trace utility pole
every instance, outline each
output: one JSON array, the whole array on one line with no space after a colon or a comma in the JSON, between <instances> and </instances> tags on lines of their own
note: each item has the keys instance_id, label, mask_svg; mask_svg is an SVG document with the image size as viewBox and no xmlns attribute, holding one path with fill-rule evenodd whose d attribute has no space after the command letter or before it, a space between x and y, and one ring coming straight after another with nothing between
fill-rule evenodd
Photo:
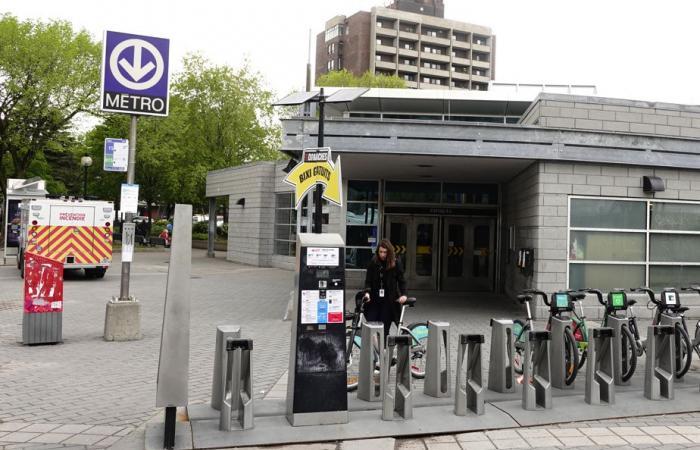
<instances>
[{"instance_id":1,"label":"utility pole","mask_svg":"<svg viewBox=\"0 0 700 450\"><path fill-rule=\"evenodd\" d=\"M323 189L322 185L318 184L315 189L314 200L315 208L314 219L314 233L322 234L322 225L323 221L322 212L322 193ZM317 135L317 147L322 148L324 145L324 89L320 88L318 104L319 106L318 134Z\"/></svg>"},{"instance_id":2,"label":"utility pole","mask_svg":"<svg viewBox=\"0 0 700 450\"><path fill-rule=\"evenodd\" d=\"M127 184L135 184L136 141L137 133L137 115L132 114L130 122L129 139L129 150L127 172ZM119 301L129 301L130 262L126 261L122 261L121 274L121 281ZM128 224L131 228L134 214L130 212L126 212L122 224L122 237L124 234L124 224Z\"/></svg>"}]
</instances>

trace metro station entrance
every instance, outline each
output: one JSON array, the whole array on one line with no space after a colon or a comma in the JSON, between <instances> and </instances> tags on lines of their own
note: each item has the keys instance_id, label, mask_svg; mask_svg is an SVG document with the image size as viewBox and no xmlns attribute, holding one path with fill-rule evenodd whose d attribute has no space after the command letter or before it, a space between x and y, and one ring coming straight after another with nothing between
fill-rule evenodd
<instances>
[{"instance_id":1,"label":"metro station entrance","mask_svg":"<svg viewBox=\"0 0 700 450\"><path fill-rule=\"evenodd\" d=\"M494 289L495 258L495 219L478 217L450 217L407 215L385 215L385 234L395 247L397 256L402 262L409 287L413 289L456 291L490 291Z\"/></svg>"}]
</instances>

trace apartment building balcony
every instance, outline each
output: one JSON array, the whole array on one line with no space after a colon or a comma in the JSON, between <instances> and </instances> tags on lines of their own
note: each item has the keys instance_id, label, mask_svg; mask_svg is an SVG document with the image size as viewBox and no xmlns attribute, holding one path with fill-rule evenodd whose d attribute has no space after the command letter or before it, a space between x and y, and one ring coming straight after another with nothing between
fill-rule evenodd
<instances>
[{"instance_id":1,"label":"apartment building balcony","mask_svg":"<svg viewBox=\"0 0 700 450\"><path fill-rule=\"evenodd\" d=\"M472 81L477 82L488 83L491 81L489 77L487 76L476 75L472 74Z\"/></svg>"},{"instance_id":2,"label":"apartment building balcony","mask_svg":"<svg viewBox=\"0 0 700 450\"><path fill-rule=\"evenodd\" d=\"M474 59L472 59L471 64L473 67L480 68L490 68L490 62L488 61L481 61Z\"/></svg>"},{"instance_id":3,"label":"apartment building balcony","mask_svg":"<svg viewBox=\"0 0 700 450\"><path fill-rule=\"evenodd\" d=\"M418 56L418 51L416 50L411 50L399 47L399 48L398 52L399 56L403 56L417 58Z\"/></svg>"},{"instance_id":4,"label":"apartment building balcony","mask_svg":"<svg viewBox=\"0 0 700 450\"><path fill-rule=\"evenodd\" d=\"M451 43L451 40L447 38L443 38L430 36L426 35L421 35L420 38L423 44L432 44L444 46L448 47Z\"/></svg>"},{"instance_id":5,"label":"apartment building balcony","mask_svg":"<svg viewBox=\"0 0 700 450\"><path fill-rule=\"evenodd\" d=\"M392 71L395 71L397 66L394 62L388 61L381 61L377 60L376 62L375 60L375 67L376 69L380 69Z\"/></svg>"},{"instance_id":6,"label":"apartment building balcony","mask_svg":"<svg viewBox=\"0 0 700 450\"><path fill-rule=\"evenodd\" d=\"M454 71L450 74L452 74L452 79L457 80L465 81L469 81L470 77L469 73Z\"/></svg>"},{"instance_id":7,"label":"apartment building balcony","mask_svg":"<svg viewBox=\"0 0 700 450\"><path fill-rule=\"evenodd\" d=\"M376 28L375 26L377 36L379 36L396 37L398 33L397 30L390 28L386 28L377 26Z\"/></svg>"},{"instance_id":8,"label":"apartment building balcony","mask_svg":"<svg viewBox=\"0 0 700 450\"><path fill-rule=\"evenodd\" d=\"M405 86L408 88L418 88L418 83L415 81L405 81Z\"/></svg>"},{"instance_id":9,"label":"apartment building balcony","mask_svg":"<svg viewBox=\"0 0 700 450\"><path fill-rule=\"evenodd\" d=\"M376 52L379 53L396 54L396 47L392 46L380 45L376 45Z\"/></svg>"},{"instance_id":10,"label":"apartment building balcony","mask_svg":"<svg viewBox=\"0 0 700 450\"><path fill-rule=\"evenodd\" d=\"M420 83L420 88L423 89L428 89L445 90L449 90L451 86L447 85L440 85L423 82Z\"/></svg>"},{"instance_id":11,"label":"apartment building balcony","mask_svg":"<svg viewBox=\"0 0 700 450\"><path fill-rule=\"evenodd\" d=\"M398 66L398 70L404 72L412 73L414 74L418 72L418 67L414 65L400 64Z\"/></svg>"},{"instance_id":12,"label":"apartment building balcony","mask_svg":"<svg viewBox=\"0 0 700 450\"><path fill-rule=\"evenodd\" d=\"M453 39L452 44L453 48L457 48L461 49L468 50L471 48L471 44L469 42L465 41L461 41Z\"/></svg>"},{"instance_id":13,"label":"apartment building balcony","mask_svg":"<svg viewBox=\"0 0 700 450\"><path fill-rule=\"evenodd\" d=\"M452 63L460 65L468 66L471 64L471 60L467 59L468 58L453 57L452 59Z\"/></svg>"},{"instance_id":14,"label":"apartment building balcony","mask_svg":"<svg viewBox=\"0 0 700 450\"><path fill-rule=\"evenodd\" d=\"M449 55L440 54L432 53L421 51L420 56L423 60L424 59L437 62L442 62L449 63L450 59Z\"/></svg>"},{"instance_id":15,"label":"apartment building balcony","mask_svg":"<svg viewBox=\"0 0 700 450\"><path fill-rule=\"evenodd\" d=\"M491 48L489 46L481 44L472 43L471 46L471 48L475 51L480 51L485 53L489 53L491 52Z\"/></svg>"},{"instance_id":16,"label":"apartment building balcony","mask_svg":"<svg viewBox=\"0 0 700 450\"><path fill-rule=\"evenodd\" d=\"M443 70L424 67L420 67L419 71L420 71L421 75L423 75L433 77L449 78L450 74L447 70Z\"/></svg>"},{"instance_id":17,"label":"apartment building balcony","mask_svg":"<svg viewBox=\"0 0 700 450\"><path fill-rule=\"evenodd\" d=\"M420 38L419 34L411 32L403 31L399 31L398 34L399 38L415 41L418 41Z\"/></svg>"}]
</instances>

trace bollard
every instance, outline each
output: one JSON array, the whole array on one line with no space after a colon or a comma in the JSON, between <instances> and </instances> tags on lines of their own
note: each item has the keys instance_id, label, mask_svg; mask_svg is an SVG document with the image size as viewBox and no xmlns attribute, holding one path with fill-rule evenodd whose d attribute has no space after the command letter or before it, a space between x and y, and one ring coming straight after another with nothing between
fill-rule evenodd
<instances>
[{"instance_id":1,"label":"bollard","mask_svg":"<svg viewBox=\"0 0 700 450\"><path fill-rule=\"evenodd\" d=\"M380 322L363 322L361 330L361 342L358 383L357 398L366 401L381 401L381 383L377 383L374 374L376 365L380 362L383 354L384 330L384 325ZM377 353L375 349L379 349L379 360L374 360Z\"/></svg>"},{"instance_id":2,"label":"bollard","mask_svg":"<svg viewBox=\"0 0 700 450\"><path fill-rule=\"evenodd\" d=\"M623 371L627 371L629 365L625 343L623 341L626 337L622 331L622 327L625 326L629 328L629 319L625 317L621 318L610 315L607 318L607 324L611 327L613 334L612 342L614 366L613 367L613 374L614 384L618 386L629 385L632 380L622 381L622 375Z\"/></svg>"},{"instance_id":3,"label":"bollard","mask_svg":"<svg viewBox=\"0 0 700 450\"><path fill-rule=\"evenodd\" d=\"M559 389L573 389L575 383L566 384L566 351L565 330L571 323L570 317L561 318L553 316L551 319L551 342L550 346L551 356L550 365L551 363L551 378L552 386Z\"/></svg>"},{"instance_id":4,"label":"bollard","mask_svg":"<svg viewBox=\"0 0 700 450\"><path fill-rule=\"evenodd\" d=\"M658 326L650 325L648 329L646 345L646 358L644 392L644 396L651 400L658 400L665 399L670 400L674 398L675 359L674 355L675 347L674 342L675 338L674 334L674 330L671 326L657 325Z\"/></svg>"},{"instance_id":5,"label":"bollard","mask_svg":"<svg viewBox=\"0 0 700 450\"><path fill-rule=\"evenodd\" d=\"M225 375L226 368L222 368L221 364L226 361L226 343L229 338L240 338L240 326L230 325L218 325L216 332L216 343L214 359L214 368L212 380L212 386L211 407L216 410L220 410L221 404L222 393L224 389ZM236 367L238 363L234 356L233 366ZM234 408L237 409L237 403Z\"/></svg>"},{"instance_id":6,"label":"bollard","mask_svg":"<svg viewBox=\"0 0 700 450\"><path fill-rule=\"evenodd\" d=\"M241 430L250 429L254 427L252 380L252 357L253 341L249 339L240 339L228 338L226 342L226 361L222 361L222 367L226 367L224 386L222 393L219 430L224 431L232 431L231 416L237 408L237 422ZM240 363L237 369L233 366L233 361L236 356ZM239 405L236 409L233 405Z\"/></svg>"},{"instance_id":7,"label":"bollard","mask_svg":"<svg viewBox=\"0 0 700 450\"><path fill-rule=\"evenodd\" d=\"M409 352L411 341L411 337L406 335L398 336L391 335L387 337L387 343L383 355L380 380L381 384L382 408L382 420L394 420L398 417L404 419L412 419L412 386L411 381ZM390 377L391 363L394 356L394 349L396 349L397 356L395 388L393 394L389 385Z\"/></svg>"},{"instance_id":8,"label":"bollard","mask_svg":"<svg viewBox=\"0 0 700 450\"><path fill-rule=\"evenodd\" d=\"M665 326L670 326L674 331L676 326L677 325L683 327L683 318L679 315L675 315L661 314L660 316L658 325ZM678 367L685 362L680 360L679 355L676 355L674 350L674 367ZM674 332L674 349L681 345L680 340L680 336ZM679 378L675 378L674 382L683 382L684 376ZM692 349L687 350L692 352Z\"/></svg>"},{"instance_id":9,"label":"bollard","mask_svg":"<svg viewBox=\"0 0 700 450\"><path fill-rule=\"evenodd\" d=\"M455 403L454 414L460 416L466 416L468 410L475 414L480 415L484 414L484 389L482 379L482 363L481 346L484 342L484 335L472 335L460 334L456 372L455 393ZM466 359L466 366L463 371L464 362Z\"/></svg>"},{"instance_id":10,"label":"bollard","mask_svg":"<svg viewBox=\"0 0 700 450\"><path fill-rule=\"evenodd\" d=\"M593 329L589 335L587 351L588 351L588 362L586 370L585 399L586 403L594 405L606 404L611 405L615 403L614 367L615 363L613 357L613 342L615 335L612 328L603 327Z\"/></svg>"},{"instance_id":11,"label":"bollard","mask_svg":"<svg viewBox=\"0 0 700 450\"><path fill-rule=\"evenodd\" d=\"M514 350L513 320L504 319L491 319L490 324L492 331L489 364L488 389L496 392L505 393L515 392L513 360Z\"/></svg>"},{"instance_id":12,"label":"bollard","mask_svg":"<svg viewBox=\"0 0 700 450\"><path fill-rule=\"evenodd\" d=\"M424 387L424 394L434 397L450 397L450 385L451 363L449 332L449 323L445 322L438 322L428 321L428 333L427 356ZM444 370L443 367L443 358L444 360Z\"/></svg>"},{"instance_id":13,"label":"bollard","mask_svg":"<svg viewBox=\"0 0 700 450\"><path fill-rule=\"evenodd\" d=\"M552 407L551 398L551 374L549 362L550 358L550 349L549 345L551 336L549 331L528 331L526 335L525 344L525 353L523 363L523 384L522 405L523 409L527 410L548 409Z\"/></svg>"}]
</instances>

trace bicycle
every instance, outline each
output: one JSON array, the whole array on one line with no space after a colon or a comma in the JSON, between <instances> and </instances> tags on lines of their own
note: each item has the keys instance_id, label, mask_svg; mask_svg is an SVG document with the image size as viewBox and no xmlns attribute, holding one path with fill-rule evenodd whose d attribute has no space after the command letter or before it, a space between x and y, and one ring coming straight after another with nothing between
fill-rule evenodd
<instances>
[{"instance_id":1,"label":"bicycle","mask_svg":"<svg viewBox=\"0 0 700 450\"><path fill-rule=\"evenodd\" d=\"M647 287L631 288L631 292L643 292L647 294L650 301L648 304L653 304L654 314L653 313L652 325L659 325L665 316L670 321L675 322L674 330L675 342L675 357L676 361L675 370L675 376L678 380L683 377L689 369L692 361L692 345L687 330L687 325L685 320L684 313L690 308L681 306L678 292L672 288L665 288L660 295L660 300L656 300L656 295L654 291ZM675 320L680 319L680 323Z\"/></svg>"},{"instance_id":2,"label":"bicycle","mask_svg":"<svg viewBox=\"0 0 700 450\"><path fill-rule=\"evenodd\" d=\"M601 290L588 288L584 290L596 296L600 304L604 306L605 310L601 325L603 327L608 327L608 319L611 317L619 318L618 312L624 311L627 324L622 324L621 328L621 346L622 350L621 357L621 372L620 377L623 382L628 381L634 373L636 368L638 353L641 346L636 328L636 317L630 317L631 308L637 301L633 299L628 299L624 290L612 290L608 294L606 301ZM635 331L637 334L635 338Z\"/></svg>"},{"instance_id":3,"label":"bicycle","mask_svg":"<svg viewBox=\"0 0 700 450\"><path fill-rule=\"evenodd\" d=\"M694 338L691 344L698 357L700 357L700 319L696 324ZM684 291L693 291L700 294L700 286L694 285L681 289Z\"/></svg>"},{"instance_id":4,"label":"bicycle","mask_svg":"<svg viewBox=\"0 0 700 450\"><path fill-rule=\"evenodd\" d=\"M352 391L357 388L359 377L359 365L362 343L360 335L362 324L365 320L364 309L366 303L364 299L365 291L359 291L355 296L355 312L345 312L346 321L350 319L351 323L346 329L346 355L347 377L347 390ZM397 326L399 334L412 336L412 342L410 352L410 371L413 378L421 379L425 377L425 368L428 332L426 323L413 323L405 327L403 323L406 308L415 306L417 299L410 296L402 306L400 318ZM373 342L373 349L375 364L379 365L379 343ZM378 373L378 368L374 370Z\"/></svg>"},{"instance_id":5,"label":"bicycle","mask_svg":"<svg viewBox=\"0 0 700 450\"><path fill-rule=\"evenodd\" d=\"M581 370L585 363L587 358L588 337L588 333L584 311L582 303L586 296L583 291L567 290L566 292L571 295L572 308L570 312L572 313L571 322L572 329L571 330L574 337L579 355L578 370ZM576 310L576 305L578 304L580 308L580 315ZM550 329L549 324L546 330Z\"/></svg>"},{"instance_id":6,"label":"bicycle","mask_svg":"<svg viewBox=\"0 0 700 450\"><path fill-rule=\"evenodd\" d=\"M525 304L527 309L527 318L525 323L518 319L514 320L513 331L515 339L515 348L513 364L514 370L519 375L523 375L523 361L525 349L525 341L526 331L535 330L531 312L530 303L535 296L540 296L546 305L550 307L550 315L545 329L550 329L552 316L564 319L570 318L561 314L573 311L573 298L580 299L586 296L582 292L575 295L571 292L561 292L553 293L550 302L545 292L528 288L516 297L520 302ZM578 346L571 327L567 326L565 330L565 349L566 385L573 383L577 375L579 367L579 355Z\"/></svg>"}]
</instances>

